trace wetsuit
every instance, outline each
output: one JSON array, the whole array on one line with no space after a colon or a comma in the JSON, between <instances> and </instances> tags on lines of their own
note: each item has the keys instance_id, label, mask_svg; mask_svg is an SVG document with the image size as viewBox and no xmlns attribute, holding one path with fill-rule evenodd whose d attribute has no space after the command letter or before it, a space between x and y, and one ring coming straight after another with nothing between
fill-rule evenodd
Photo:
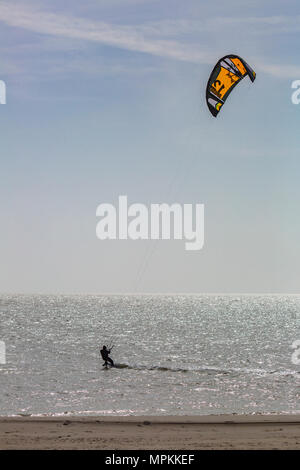
<instances>
[{"instance_id":1,"label":"wetsuit","mask_svg":"<svg viewBox=\"0 0 300 470\"><path fill-rule=\"evenodd\" d=\"M103 360L105 361L103 365L107 366L108 362L112 365L110 366L114 366L114 362L113 361L109 356L110 350L105 349L101 349L100 352Z\"/></svg>"}]
</instances>

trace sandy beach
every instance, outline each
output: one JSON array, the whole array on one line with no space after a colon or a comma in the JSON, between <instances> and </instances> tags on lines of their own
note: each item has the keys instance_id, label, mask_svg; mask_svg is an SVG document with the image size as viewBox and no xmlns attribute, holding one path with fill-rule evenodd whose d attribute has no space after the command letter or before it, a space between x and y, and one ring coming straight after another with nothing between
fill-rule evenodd
<instances>
[{"instance_id":1,"label":"sandy beach","mask_svg":"<svg viewBox=\"0 0 300 470\"><path fill-rule=\"evenodd\" d=\"M170 450L233 449L300 449L300 415L245 416L229 415L217 416L190 417L175 416L171 417L146 416L138 417L58 417L0 417L0 450L17 449L63 449L138 450L153 450L166 449Z\"/></svg>"}]
</instances>

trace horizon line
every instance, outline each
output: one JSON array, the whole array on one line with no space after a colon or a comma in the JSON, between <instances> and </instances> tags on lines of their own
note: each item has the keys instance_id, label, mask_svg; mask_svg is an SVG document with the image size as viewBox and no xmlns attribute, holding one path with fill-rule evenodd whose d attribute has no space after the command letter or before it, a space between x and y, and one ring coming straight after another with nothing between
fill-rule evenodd
<instances>
[{"instance_id":1,"label":"horizon line","mask_svg":"<svg viewBox=\"0 0 300 470\"><path fill-rule=\"evenodd\" d=\"M169 296L183 295L199 296L203 295L204 296L245 296L257 296L261 295L270 296L300 296L300 291L299 293L273 292L55 292L0 292L0 296L8 295L39 296L83 296L81 295L91 296L148 296L146 295Z\"/></svg>"}]
</instances>

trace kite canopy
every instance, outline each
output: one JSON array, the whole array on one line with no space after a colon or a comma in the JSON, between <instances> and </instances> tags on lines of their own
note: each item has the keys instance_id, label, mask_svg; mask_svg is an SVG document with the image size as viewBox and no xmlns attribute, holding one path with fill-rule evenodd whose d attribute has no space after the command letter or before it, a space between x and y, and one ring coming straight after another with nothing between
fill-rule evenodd
<instances>
[{"instance_id":1,"label":"kite canopy","mask_svg":"<svg viewBox=\"0 0 300 470\"><path fill-rule=\"evenodd\" d=\"M256 74L248 64L240 57L236 55L231 54L225 56L218 61L211 74L208 81L206 91L206 99L208 107L213 116L216 117L231 92L238 83L247 75L249 76L252 82L255 80Z\"/></svg>"}]
</instances>

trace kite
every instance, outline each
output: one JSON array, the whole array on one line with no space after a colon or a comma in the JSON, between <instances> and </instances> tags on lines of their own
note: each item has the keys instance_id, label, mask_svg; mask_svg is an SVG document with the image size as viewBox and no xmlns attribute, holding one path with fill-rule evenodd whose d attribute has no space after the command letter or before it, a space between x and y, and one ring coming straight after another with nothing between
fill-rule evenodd
<instances>
[{"instance_id":1,"label":"kite","mask_svg":"<svg viewBox=\"0 0 300 470\"><path fill-rule=\"evenodd\" d=\"M225 56L218 61L211 74L208 81L206 91L206 101L209 109L213 116L216 117L231 92L238 83L247 75L248 75L252 82L255 80L256 74L248 64L240 57L236 55L231 54Z\"/></svg>"}]
</instances>

